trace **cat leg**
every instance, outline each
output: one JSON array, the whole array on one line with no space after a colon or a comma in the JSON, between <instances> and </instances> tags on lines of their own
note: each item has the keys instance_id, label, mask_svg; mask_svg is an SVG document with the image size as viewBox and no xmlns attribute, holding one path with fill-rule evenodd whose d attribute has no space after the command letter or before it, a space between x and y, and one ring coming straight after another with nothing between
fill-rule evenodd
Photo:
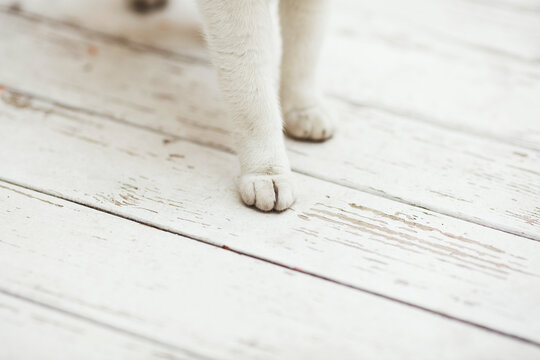
<instances>
[{"instance_id":1,"label":"cat leg","mask_svg":"<svg viewBox=\"0 0 540 360\"><path fill-rule=\"evenodd\" d=\"M281 82L280 95L286 132L291 136L295 138L319 141L324 140L332 136L335 130L333 119L322 103L319 89L316 83L316 71L320 47L324 38L328 0L280 0L280 11L283 51L281 69Z\"/></svg>"},{"instance_id":2,"label":"cat leg","mask_svg":"<svg viewBox=\"0 0 540 360\"><path fill-rule=\"evenodd\" d=\"M294 194L292 176L284 144L282 129L282 120L275 82L275 43L272 38L273 34L273 26L269 0L199 0L199 6L203 19L212 60L217 70L223 97L228 107L232 118L233 132L241 168L241 175L239 188L242 199L248 205L253 205L264 211L276 210L281 211L291 206L294 201Z\"/></svg>"}]
</instances>

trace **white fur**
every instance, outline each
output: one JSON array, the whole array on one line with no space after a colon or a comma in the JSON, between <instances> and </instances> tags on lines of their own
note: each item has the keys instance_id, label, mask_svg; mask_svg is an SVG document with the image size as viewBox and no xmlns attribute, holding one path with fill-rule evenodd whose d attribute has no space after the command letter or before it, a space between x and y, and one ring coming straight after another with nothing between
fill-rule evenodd
<instances>
[{"instance_id":1,"label":"white fur","mask_svg":"<svg viewBox=\"0 0 540 360\"><path fill-rule=\"evenodd\" d=\"M326 0L279 0L283 48L282 52L280 90L276 89L275 79L279 75L275 61L278 51L274 37L276 29L271 10L271 0L198 0L202 15L212 60L218 72L221 89L232 118L236 147L242 171L239 188L243 202L265 211L275 210L282 211L291 206L295 199L292 177L283 139L283 120L287 132L293 137L314 140L324 140L333 134L334 128L330 117L322 105L315 81L316 64L323 31Z\"/></svg>"}]
</instances>

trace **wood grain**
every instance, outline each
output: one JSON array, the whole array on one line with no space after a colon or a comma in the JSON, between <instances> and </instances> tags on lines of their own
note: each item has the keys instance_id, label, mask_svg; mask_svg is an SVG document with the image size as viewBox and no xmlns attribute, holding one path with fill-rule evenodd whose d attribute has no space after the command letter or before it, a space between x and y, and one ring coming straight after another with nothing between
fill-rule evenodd
<instances>
[{"instance_id":1,"label":"wood grain","mask_svg":"<svg viewBox=\"0 0 540 360\"><path fill-rule=\"evenodd\" d=\"M234 155L177 139L173 141L168 137L12 93L4 90L0 116L3 131L0 135L0 162L4 179L179 234L228 248L398 301L540 343L540 309L537 305L540 294L540 247L538 242L490 229L421 209L301 175L297 175L299 199L290 211L282 214L263 214L241 205L232 179L237 170Z\"/></svg>"},{"instance_id":2,"label":"wood grain","mask_svg":"<svg viewBox=\"0 0 540 360\"><path fill-rule=\"evenodd\" d=\"M288 146L293 166L296 171L350 187L534 239L540 240L540 152L524 148L408 120L408 116L392 109L367 107L358 102L333 102L339 116L341 130L334 140L325 144L309 144L289 141ZM227 119L215 82L213 70L205 63L187 63L168 55L131 47L114 40L89 35L65 26L0 14L5 27L0 30L2 37L11 40L0 43L0 50L6 54L3 61L10 65L0 69L0 79L7 85L13 84L29 93L41 95L58 102L151 130L226 150L231 148ZM18 59L32 57L37 51L40 55L40 62L24 63ZM99 49L93 56L88 50Z\"/></svg>"},{"instance_id":3,"label":"wood grain","mask_svg":"<svg viewBox=\"0 0 540 360\"><path fill-rule=\"evenodd\" d=\"M337 357L341 359L394 359L397 353L401 359L505 359L516 356L522 359L536 359L540 354L540 348L383 299L191 240L55 198L9 185L0 185L2 206L0 224L5 231L0 246L0 287L8 291L96 322L121 331L127 331L174 348L181 348L187 355L177 358L218 359L327 359ZM0 315L9 322L0 324L2 331L14 330L7 336L20 346L25 343L32 346L17 349L14 353L22 358L30 358L40 345L31 338L34 328L61 327L48 330L55 336L48 352L54 353L59 340L71 341L66 350L78 347L73 338L88 329L65 317L21 314L10 299L0 298ZM78 340L87 346L100 339L105 343L88 354L79 353L77 358L86 359L100 353L110 357L115 355L110 349L123 335L113 333L103 340L95 331ZM124 352L138 351L137 359L143 356L146 347L128 338ZM153 358L171 358L168 352L158 352Z\"/></svg>"},{"instance_id":4,"label":"wood grain","mask_svg":"<svg viewBox=\"0 0 540 360\"><path fill-rule=\"evenodd\" d=\"M412 0L405 6L397 0L352 2L344 0L337 5L323 68L324 84L331 94L350 99L364 106L396 113L418 122L435 124L444 128L540 150L540 109L536 100L540 93L540 22L535 11L519 11L499 6L494 1ZM526 1L515 1L515 7L528 6Z\"/></svg>"},{"instance_id":5,"label":"wood grain","mask_svg":"<svg viewBox=\"0 0 540 360\"><path fill-rule=\"evenodd\" d=\"M86 359L107 360L130 359L169 359L173 360L188 359L201 359L171 346L156 344L149 340L119 331L87 319L27 300L17 298L2 292L0 296L0 337L2 341L0 348L0 359L19 360L52 358L60 360ZM1 245L3 252L8 240L4 239ZM0 257L4 256L10 251L5 251Z\"/></svg>"},{"instance_id":6,"label":"wood grain","mask_svg":"<svg viewBox=\"0 0 540 360\"><path fill-rule=\"evenodd\" d=\"M386 110L404 115L411 120L436 124L445 128L472 133L540 150L539 106L535 106L539 91L540 61L540 23L538 19L539 6L537 0L409 0L406 7L398 0L368 1L335 0L326 50L324 51L322 71L324 88L333 96L350 99L367 107ZM203 44L196 35L198 19L192 0L171 2L170 9L154 17L135 17L120 6L121 2L97 0L84 7L65 0L52 0L45 3L39 0L23 0L18 2L21 9L104 33L145 44L179 54L186 54L205 58Z\"/></svg>"},{"instance_id":7,"label":"wood grain","mask_svg":"<svg viewBox=\"0 0 540 360\"><path fill-rule=\"evenodd\" d=\"M36 358L44 349L65 358L329 359L387 358L532 359L540 358L540 106L540 11L535 0L409 0L406 7L394 0L376 2L337 0L322 66L323 85L338 117L340 131L333 141L323 144L287 143L300 191L298 203L287 213L264 215L242 206L235 189L236 161L232 154L227 119L197 26L196 14L186 1L173 2L170 11L143 19L123 10L121 1L0 0L0 227L0 358Z\"/></svg>"}]
</instances>

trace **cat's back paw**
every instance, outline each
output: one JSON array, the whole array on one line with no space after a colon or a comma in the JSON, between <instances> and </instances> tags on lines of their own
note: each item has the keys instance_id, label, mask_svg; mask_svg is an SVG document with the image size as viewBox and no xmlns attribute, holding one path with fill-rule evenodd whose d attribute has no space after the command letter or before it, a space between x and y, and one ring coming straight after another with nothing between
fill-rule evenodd
<instances>
[{"instance_id":1,"label":"cat's back paw","mask_svg":"<svg viewBox=\"0 0 540 360\"><path fill-rule=\"evenodd\" d=\"M290 207L295 202L295 194L292 174L288 173L286 174L269 175L251 174L246 174L241 177L239 187L241 197L245 204L250 206L254 206L258 209L264 211L283 211Z\"/></svg>"},{"instance_id":2,"label":"cat's back paw","mask_svg":"<svg viewBox=\"0 0 540 360\"><path fill-rule=\"evenodd\" d=\"M335 131L335 125L332 115L327 111L323 105L318 105L309 108L289 111L283 115L284 119L284 125L286 133L291 137L296 139L316 141L323 141L332 137Z\"/></svg>"}]
</instances>

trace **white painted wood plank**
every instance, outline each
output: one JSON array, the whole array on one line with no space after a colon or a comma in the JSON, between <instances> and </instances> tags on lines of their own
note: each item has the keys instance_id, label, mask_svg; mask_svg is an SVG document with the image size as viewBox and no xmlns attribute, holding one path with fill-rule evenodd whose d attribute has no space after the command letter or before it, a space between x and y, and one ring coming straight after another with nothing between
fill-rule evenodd
<instances>
[{"instance_id":1,"label":"white painted wood plank","mask_svg":"<svg viewBox=\"0 0 540 360\"><path fill-rule=\"evenodd\" d=\"M0 358L8 360L24 360L47 359L69 360L78 359L115 360L126 359L197 359L195 356L167 346L157 344L131 336L71 315L27 301L21 300L0 292ZM4 238L2 242L3 248L8 240ZM29 267L29 271L36 270Z\"/></svg>"},{"instance_id":2,"label":"white painted wood plank","mask_svg":"<svg viewBox=\"0 0 540 360\"><path fill-rule=\"evenodd\" d=\"M196 5L193 0L170 1L167 6L166 11L160 11L156 13L141 15L133 12L128 9L126 0L113 1L107 0L93 0L89 1L81 0L74 1L66 0L53 0L46 2L40 0L22 1L0 0L0 7L12 11L27 11L61 21L67 25L81 26L88 29L98 30L100 33L112 35L120 40L135 41L140 44L155 46L165 49L169 48L176 52L191 56L204 56L205 50L204 42L201 31L201 26Z\"/></svg>"},{"instance_id":3,"label":"white painted wood plank","mask_svg":"<svg viewBox=\"0 0 540 360\"><path fill-rule=\"evenodd\" d=\"M409 0L405 7L400 0L368 1L335 0L329 36L322 66L323 82L330 95L350 99L369 107L387 109L417 120L431 122L447 127L492 137L540 150L539 109L535 104L540 92L540 22L538 18L539 7L536 0L497 1L485 0ZM194 26L198 20L192 1L171 1L171 8L155 16L137 17L122 8L121 2L52 0L45 3L39 0L24 0L19 2L22 9L52 18L66 20L83 26L173 51L202 56L202 43L193 40ZM10 0L3 0L4 5L11 4Z\"/></svg>"},{"instance_id":4,"label":"white painted wood plank","mask_svg":"<svg viewBox=\"0 0 540 360\"><path fill-rule=\"evenodd\" d=\"M349 30L360 29L367 29L373 38L392 30L401 35L400 40L408 40L422 30L434 33L427 36L435 36L440 32L451 34L453 38L442 38L443 46L448 47L453 44L452 39L479 45L477 51L487 51L491 48L493 53L505 53L516 58L533 61L538 57L538 33L531 31L537 29L537 14L540 10L540 6L537 0L430 0L410 0L405 8L396 0L385 0L375 3L365 0L350 2L346 0L336 0L332 8L333 21L328 41L340 36L345 27L338 28L341 20L353 16L362 20L353 24ZM122 1L113 2L106 0L80 1L76 3L69 0L50 0L46 4L39 0L18 0L15 6L12 0L1 0L0 5L20 11L38 14L138 42L172 50L186 52L195 51L192 55L201 55L201 38L194 33L200 33L200 23L194 0L171 1L166 10L150 15L142 16L129 12ZM387 42L389 37L381 37L378 39Z\"/></svg>"},{"instance_id":5,"label":"white painted wood plank","mask_svg":"<svg viewBox=\"0 0 540 360\"><path fill-rule=\"evenodd\" d=\"M5 232L0 247L0 286L23 296L182 348L199 358L210 359L396 359L505 359L516 356L522 359L534 359L540 356L540 348L351 289L148 227L47 196L8 185L0 185L1 210L0 223Z\"/></svg>"},{"instance_id":6,"label":"white painted wood plank","mask_svg":"<svg viewBox=\"0 0 540 360\"><path fill-rule=\"evenodd\" d=\"M512 146L419 123L407 121L405 117L378 110L335 102L341 130L332 141L324 144L310 144L288 141L293 167L299 172L427 208L513 233L540 239L540 152ZM226 115L216 87L213 70L205 64L189 64L177 62L165 55L138 51L124 45L87 37L72 30L0 14L4 26L0 31L1 38L10 39L0 44L6 66L0 68L0 81L66 103L174 135L219 147L231 148ZM20 62L22 58L37 57L41 60L34 63Z\"/></svg>"},{"instance_id":7,"label":"white painted wood plank","mask_svg":"<svg viewBox=\"0 0 540 360\"><path fill-rule=\"evenodd\" d=\"M435 1L429 0L409 1L405 7L399 0L378 2L368 1L357 2L343 0L332 25L333 30L322 66L325 87L331 95L347 98L362 105L401 114L417 121L437 124L447 128L493 138L540 150L540 108L537 100L540 96L540 21L537 13L517 12L465 1L443 0Z\"/></svg>"},{"instance_id":8,"label":"white painted wood plank","mask_svg":"<svg viewBox=\"0 0 540 360\"><path fill-rule=\"evenodd\" d=\"M41 101L15 96L6 91L0 109L2 132L0 136L0 177L36 188L175 232L234 249L354 286L539 342L540 326L540 244L536 242L301 175L297 175L299 199L292 209L282 214L263 214L244 207L239 199L232 179L236 171L235 158L230 154L183 141L170 142L168 137L73 111Z\"/></svg>"}]
</instances>

